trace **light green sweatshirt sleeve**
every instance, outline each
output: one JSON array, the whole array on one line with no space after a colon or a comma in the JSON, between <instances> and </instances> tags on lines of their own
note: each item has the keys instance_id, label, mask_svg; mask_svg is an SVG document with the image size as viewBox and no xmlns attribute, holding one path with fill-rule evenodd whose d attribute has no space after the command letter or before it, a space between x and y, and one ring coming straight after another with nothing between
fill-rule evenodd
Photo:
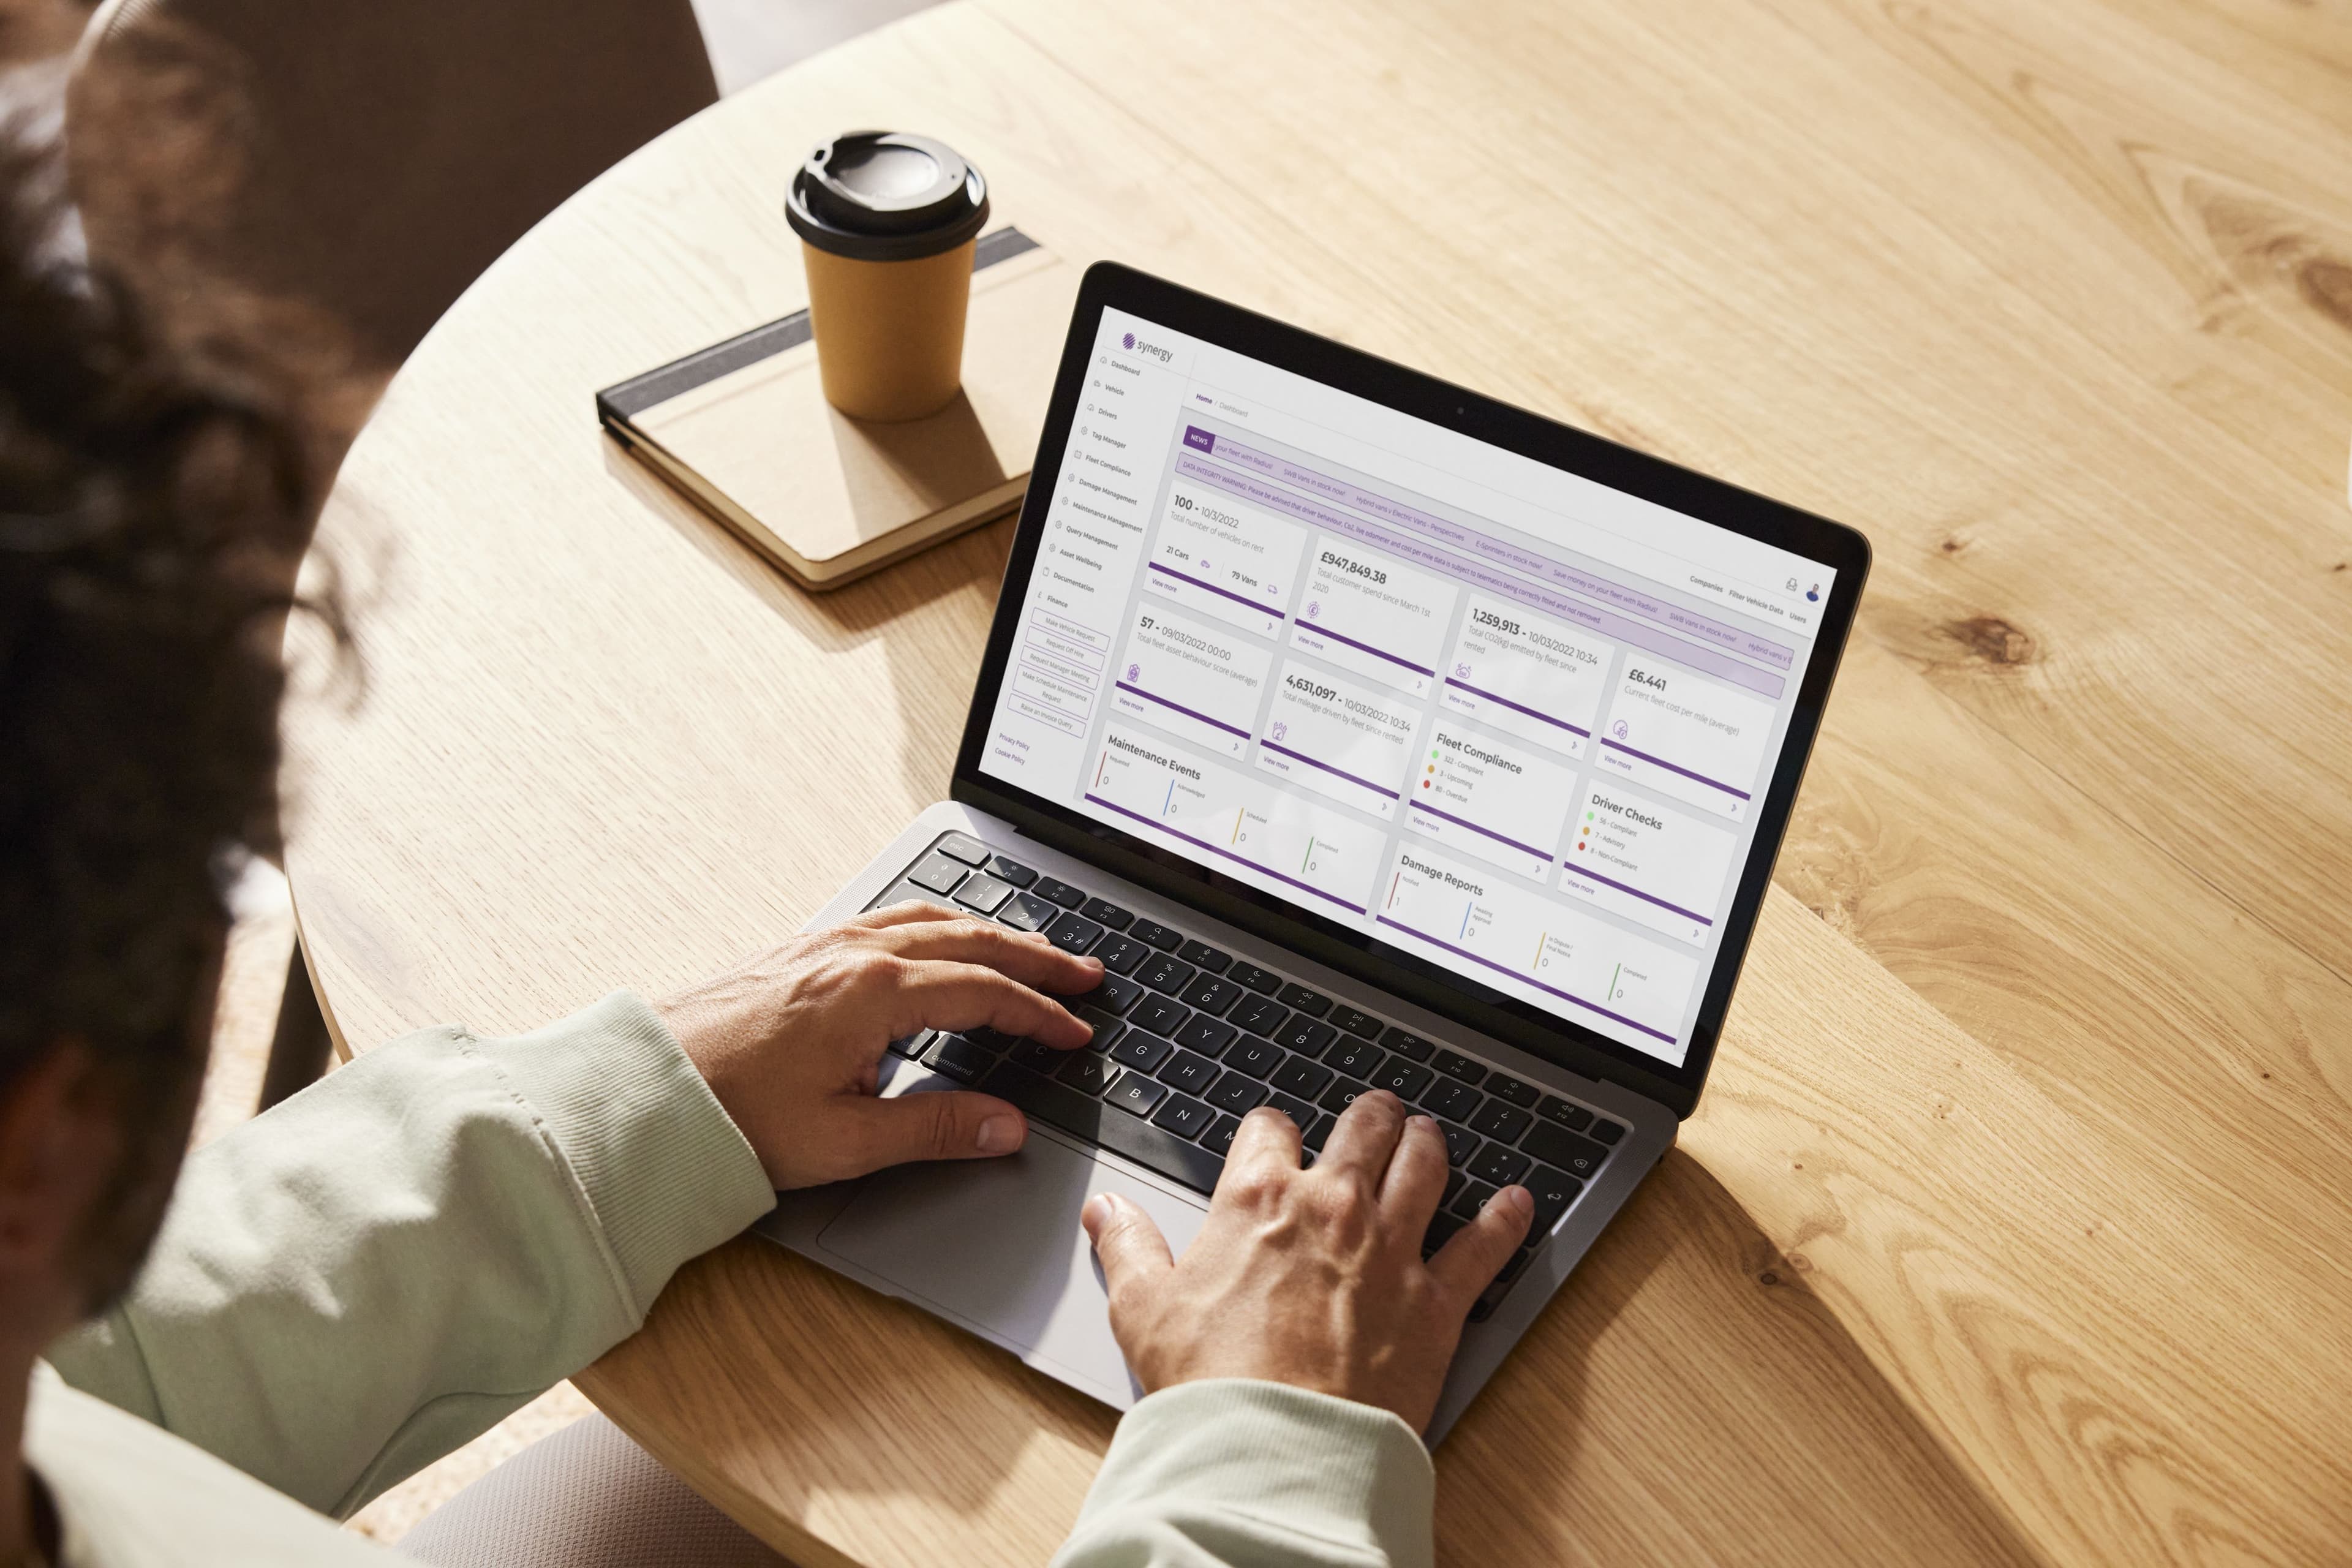
<instances>
[{"instance_id":1,"label":"light green sweatshirt sleeve","mask_svg":"<svg viewBox=\"0 0 2352 1568\"><path fill-rule=\"evenodd\" d=\"M1266 1382L1230 1379L1181 1384L1150 1395L1126 1414L1055 1568L1430 1568L1433 1561L1433 1468L1417 1434L1395 1415L1335 1397Z\"/></svg>"},{"instance_id":2,"label":"light green sweatshirt sleeve","mask_svg":"<svg viewBox=\"0 0 2352 1568\"><path fill-rule=\"evenodd\" d=\"M70 1384L159 1425L310 1506L340 1517L488 1427L635 1330L677 1265L742 1230L774 1203L759 1161L656 1014L637 996L619 992L560 1024L510 1039L482 1039L453 1027L425 1030L373 1050L189 1159L158 1242L129 1298L50 1349L48 1359Z\"/></svg>"}]
</instances>

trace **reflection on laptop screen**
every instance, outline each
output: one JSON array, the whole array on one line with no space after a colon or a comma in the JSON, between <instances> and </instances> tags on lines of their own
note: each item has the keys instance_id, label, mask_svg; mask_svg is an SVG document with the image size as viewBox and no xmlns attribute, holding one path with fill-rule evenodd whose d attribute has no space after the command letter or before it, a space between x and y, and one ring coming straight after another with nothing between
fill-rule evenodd
<instances>
[{"instance_id":1,"label":"reflection on laptop screen","mask_svg":"<svg viewBox=\"0 0 2352 1568\"><path fill-rule=\"evenodd\" d=\"M1680 1065L1832 582L1828 567L1122 312L1105 310L1081 398L1051 506L982 764L983 771L1633 1047Z\"/></svg>"}]
</instances>

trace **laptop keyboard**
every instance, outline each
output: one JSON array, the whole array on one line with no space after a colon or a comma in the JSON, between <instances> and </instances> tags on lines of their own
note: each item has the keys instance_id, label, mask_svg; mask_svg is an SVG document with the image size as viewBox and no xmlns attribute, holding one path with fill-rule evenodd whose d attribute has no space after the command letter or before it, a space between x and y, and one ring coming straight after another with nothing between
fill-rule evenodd
<instances>
[{"instance_id":1,"label":"laptop keyboard","mask_svg":"<svg viewBox=\"0 0 2352 1568\"><path fill-rule=\"evenodd\" d=\"M1035 932L1074 954L1097 956L1107 972L1097 991L1065 1001L1097 1031L1089 1047L1066 1052L984 1028L957 1033L927 1030L891 1044L892 1052L1014 1103L1030 1116L1207 1194L1212 1193L1243 1114L1269 1104L1297 1122L1311 1162L1349 1102L1372 1088L1385 1089L1439 1121L1452 1167L1444 1197L1422 1242L1425 1257L1453 1236L1502 1184L1520 1183L1535 1196L1529 1238L1472 1310L1473 1321L1488 1317L1623 1137L1623 1125L1282 975L1027 866L965 834L941 836L870 908L917 899Z\"/></svg>"}]
</instances>

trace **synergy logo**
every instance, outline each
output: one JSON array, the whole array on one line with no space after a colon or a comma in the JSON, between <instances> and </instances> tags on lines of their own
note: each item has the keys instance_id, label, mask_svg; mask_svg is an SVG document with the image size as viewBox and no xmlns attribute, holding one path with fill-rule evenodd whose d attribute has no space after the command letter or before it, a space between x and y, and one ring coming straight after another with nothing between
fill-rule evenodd
<instances>
[{"instance_id":1,"label":"synergy logo","mask_svg":"<svg viewBox=\"0 0 2352 1568\"><path fill-rule=\"evenodd\" d=\"M1122 335L1121 347L1129 352L1139 353L1159 358L1165 363L1172 363L1173 351L1170 348L1155 345L1146 342L1139 341L1131 331Z\"/></svg>"}]
</instances>

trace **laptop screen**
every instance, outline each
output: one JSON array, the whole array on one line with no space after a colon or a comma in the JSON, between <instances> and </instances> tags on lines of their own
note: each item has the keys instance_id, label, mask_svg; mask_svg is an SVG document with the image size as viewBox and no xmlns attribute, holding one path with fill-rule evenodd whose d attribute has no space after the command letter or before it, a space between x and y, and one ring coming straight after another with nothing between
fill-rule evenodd
<instances>
[{"instance_id":1,"label":"laptop screen","mask_svg":"<svg viewBox=\"0 0 2352 1568\"><path fill-rule=\"evenodd\" d=\"M1034 477L1051 489L1044 533L1022 594L1012 651L978 763L983 773L1673 1067L1681 1067L1833 580L1826 565L1118 310L1103 310L1059 470Z\"/></svg>"}]
</instances>

